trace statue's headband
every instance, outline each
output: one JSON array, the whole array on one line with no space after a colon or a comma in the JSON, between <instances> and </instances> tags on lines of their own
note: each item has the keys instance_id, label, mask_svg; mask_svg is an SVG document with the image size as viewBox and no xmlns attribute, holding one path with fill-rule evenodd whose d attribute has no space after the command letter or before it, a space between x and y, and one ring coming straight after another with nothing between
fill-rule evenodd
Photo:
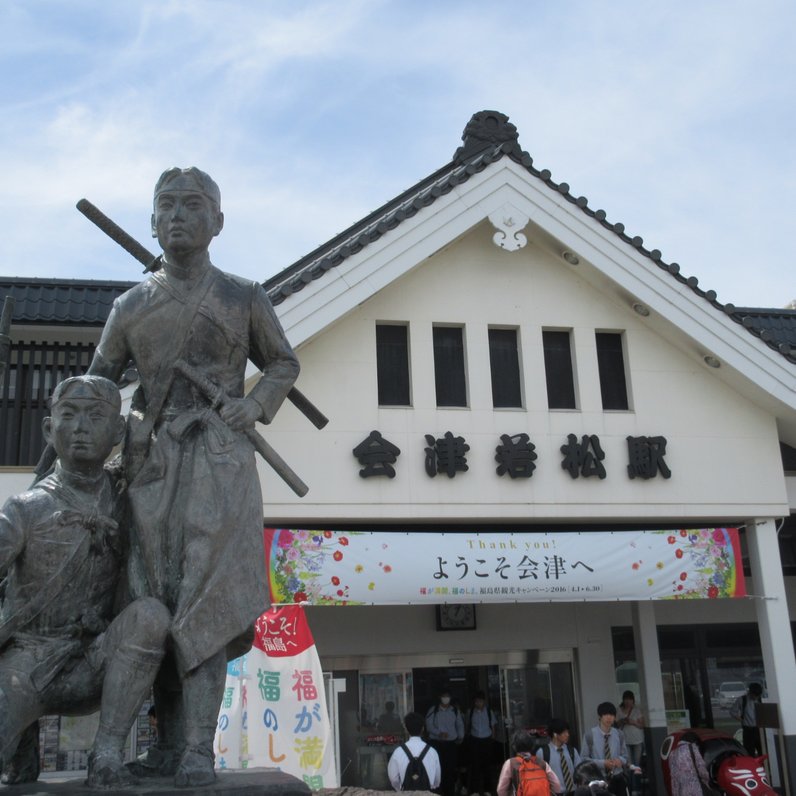
<instances>
[{"instance_id":1,"label":"statue's headband","mask_svg":"<svg viewBox=\"0 0 796 796\"><path fill-rule=\"evenodd\" d=\"M175 167L165 171L159 179L155 187L154 194L155 199L160 193L172 191L190 191L203 194L219 206L221 200L219 187L208 174L195 167L181 169Z\"/></svg>"},{"instance_id":2,"label":"statue's headband","mask_svg":"<svg viewBox=\"0 0 796 796\"><path fill-rule=\"evenodd\" d=\"M121 408L121 397L118 387L108 379L97 376L83 375L66 379L58 384L53 392L50 403L53 408L59 401L67 398L100 401L108 403L118 412Z\"/></svg>"}]
</instances>

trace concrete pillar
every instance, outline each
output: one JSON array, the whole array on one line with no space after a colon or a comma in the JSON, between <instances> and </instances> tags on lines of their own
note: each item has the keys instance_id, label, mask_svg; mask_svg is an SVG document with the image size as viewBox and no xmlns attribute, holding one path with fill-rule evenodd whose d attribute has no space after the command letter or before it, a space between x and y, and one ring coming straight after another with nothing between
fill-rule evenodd
<instances>
[{"instance_id":1,"label":"concrete pillar","mask_svg":"<svg viewBox=\"0 0 796 796\"><path fill-rule=\"evenodd\" d=\"M632 619L641 693L638 698L646 717L645 742L647 765L647 777L651 793L655 796L665 796L666 792L660 761L660 749L667 732L662 676L654 605L653 601L633 602L632 609Z\"/></svg>"},{"instance_id":2,"label":"concrete pillar","mask_svg":"<svg viewBox=\"0 0 796 796\"><path fill-rule=\"evenodd\" d=\"M746 537L752 576L756 607L768 695L765 701L779 704L780 733L784 742L785 759L781 762L793 793L796 782L796 661L788 611L785 586L779 550L775 519L759 519L747 523Z\"/></svg>"},{"instance_id":3,"label":"concrete pillar","mask_svg":"<svg viewBox=\"0 0 796 796\"><path fill-rule=\"evenodd\" d=\"M581 699L580 733L577 739L578 745L584 732L595 725L598 719L596 709L601 702L612 699L616 688L611 629L612 613L607 611L604 603L583 603L577 605L576 614L578 664L577 668L578 680L578 688Z\"/></svg>"}]
</instances>

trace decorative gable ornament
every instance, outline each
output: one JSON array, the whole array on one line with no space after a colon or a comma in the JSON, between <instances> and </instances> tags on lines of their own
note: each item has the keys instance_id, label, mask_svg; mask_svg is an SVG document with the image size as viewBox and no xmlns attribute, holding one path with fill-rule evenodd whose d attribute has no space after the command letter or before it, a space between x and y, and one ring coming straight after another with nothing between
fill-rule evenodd
<instances>
[{"instance_id":1,"label":"decorative gable ornament","mask_svg":"<svg viewBox=\"0 0 796 796\"><path fill-rule=\"evenodd\" d=\"M518 132L516 126L509 122L509 117L497 111L485 110L474 114L466 126L462 135L463 145L456 150L453 157L453 162L457 164L464 163L485 150L504 143L512 143L518 154L521 154L518 139Z\"/></svg>"},{"instance_id":2,"label":"decorative gable ornament","mask_svg":"<svg viewBox=\"0 0 796 796\"><path fill-rule=\"evenodd\" d=\"M514 205L507 203L487 217L497 231L492 239L496 246L510 252L516 251L527 245L527 238L522 232L530 220L528 216L517 209Z\"/></svg>"}]
</instances>

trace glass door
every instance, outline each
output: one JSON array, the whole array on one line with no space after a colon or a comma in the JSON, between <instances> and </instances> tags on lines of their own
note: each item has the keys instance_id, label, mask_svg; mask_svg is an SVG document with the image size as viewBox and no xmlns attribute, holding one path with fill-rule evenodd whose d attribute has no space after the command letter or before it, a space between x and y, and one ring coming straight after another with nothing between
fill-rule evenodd
<instances>
[{"instance_id":1,"label":"glass door","mask_svg":"<svg viewBox=\"0 0 796 796\"><path fill-rule=\"evenodd\" d=\"M506 731L506 744L510 743L512 732L521 729L526 729L536 734L545 735L549 720L554 717L569 721L573 743L579 738L579 732L576 711L572 663L566 662L534 663L500 666L502 700Z\"/></svg>"},{"instance_id":2,"label":"glass door","mask_svg":"<svg viewBox=\"0 0 796 796\"><path fill-rule=\"evenodd\" d=\"M360 673L359 680L360 718L360 731L357 749L358 783L363 787L376 790L390 790L391 786L387 774L387 763L396 746L406 739L403 719L413 703L413 679L411 671L380 673Z\"/></svg>"}]
</instances>

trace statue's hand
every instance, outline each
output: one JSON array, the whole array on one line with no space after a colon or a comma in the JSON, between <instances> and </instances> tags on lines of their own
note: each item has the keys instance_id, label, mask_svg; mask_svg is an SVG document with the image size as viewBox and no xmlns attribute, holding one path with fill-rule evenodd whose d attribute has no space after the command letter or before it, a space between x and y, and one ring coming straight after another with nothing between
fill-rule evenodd
<instances>
[{"instance_id":1,"label":"statue's hand","mask_svg":"<svg viewBox=\"0 0 796 796\"><path fill-rule=\"evenodd\" d=\"M221 417L231 429L238 431L243 431L254 427L255 421L259 420L261 416L261 407L257 402L250 398L242 398L238 399L230 399L225 402L219 413Z\"/></svg>"}]
</instances>

